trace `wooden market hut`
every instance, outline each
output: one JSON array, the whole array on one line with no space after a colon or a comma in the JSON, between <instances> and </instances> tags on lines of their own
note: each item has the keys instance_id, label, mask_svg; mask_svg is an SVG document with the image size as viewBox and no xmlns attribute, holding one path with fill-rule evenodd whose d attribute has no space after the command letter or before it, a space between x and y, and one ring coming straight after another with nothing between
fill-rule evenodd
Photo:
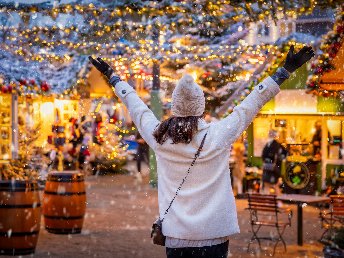
<instances>
[{"instance_id":1,"label":"wooden market hut","mask_svg":"<svg viewBox=\"0 0 344 258\"><path fill-rule=\"evenodd\" d=\"M42 146L47 142L48 136L52 134L52 125L58 121L62 125L68 124L70 118L78 115L79 111L79 94L70 88L78 79L82 73L81 71L88 59L83 57L76 57L72 59L67 63L59 64L55 66L51 66L47 70L47 62L28 62L23 58L19 57L8 51L2 50L0 54L2 61L0 72L1 81L0 86L1 90L0 95L1 104L0 113L0 125L1 129L0 140L0 161L5 162L11 159L16 159L18 156L19 143L20 137L25 138L29 130L33 129L40 130L35 132L37 136L35 142L35 146Z\"/></svg>"},{"instance_id":2,"label":"wooden market hut","mask_svg":"<svg viewBox=\"0 0 344 258\"><path fill-rule=\"evenodd\" d=\"M279 140L289 151L290 155L282 167L282 176L287 193L315 194L325 188L327 184L332 184L331 180L338 174L344 171L343 139L344 135L344 104L337 98L331 97L315 96L306 93L305 87L308 75L307 67L303 66L294 76L281 85L281 92L272 100L266 104L250 126L247 131L248 139L248 165L262 167L261 153L264 146L268 140L268 133L269 129L276 129L279 133ZM322 80L324 87L331 87L331 89L342 90L344 85L344 75L340 70L344 68L341 64L338 69L326 75ZM315 130L314 125L317 121L321 122L322 133L321 148L321 157L313 157L311 140ZM300 184L288 182L289 186L286 184L286 180L292 178L289 174L299 170ZM328 140L328 132L330 133L332 139ZM295 165L301 165L296 169ZM344 57L339 56L337 60Z\"/></svg>"}]
</instances>

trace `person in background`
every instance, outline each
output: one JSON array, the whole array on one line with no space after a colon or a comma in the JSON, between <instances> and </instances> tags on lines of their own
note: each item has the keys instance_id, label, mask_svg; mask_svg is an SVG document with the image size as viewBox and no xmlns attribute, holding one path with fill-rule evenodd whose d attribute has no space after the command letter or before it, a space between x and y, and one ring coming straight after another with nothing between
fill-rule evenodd
<instances>
[{"instance_id":1,"label":"person in background","mask_svg":"<svg viewBox=\"0 0 344 258\"><path fill-rule=\"evenodd\" d=\"M142 138L141 134L137 131L135 138L138 145L137 148L136 157L137 169L138 173L136 175L138 180L140 181L142 180L141 167L141 162L146 162L147 166L149 163L149 147L145 140Z\"/></svg>"},{"instance_id":2,"label":"person in background","mask_svg":"<svg viewBox=\"0 0 344 258\"><path fill-rule=\"evenodd\" d=\"M79 151L78 159L79 169L84 170L85 166L85 164L87 157L91 155L89 148L91 142L91 138L90 134L86 134L82 136L84 137L83 138Z\"/></svg>"},{"instance_id":3,"label":"person in background","mask_svg":"<svg viewBox=\"0 0 344 258\"><path fill-rule=\"evenodd\" d=\"M234 189L234 194L237 195L241 195L243 192L243 186L242 184L243 178L245 174L245 160L244 156L245 152L245 147L241 136L237 141L232 144L232 148L231 155L234 161L234 166L231 172L233 175L233 180L232 184Z\"/></svg>"},{"instance_id":4,"label":"person in background","mask_svg":"<svg viewBox=\"0 0 344 258\"><path fill-rule=\"evenodd\" d=\"M78 120L75 118L73 117L69 119L68 132L68 138L69 142L73 144L73 146L75 149L77 145L81 143L82 140L80 134L80 130Z\"/></svg>"},{"instance_id":5,"label":"person in background","mask_svg":"<svg viewBox=\"0 0 344 258\"><path fill-rule=\"evenodd\" d=\"M276 190L276 185L281 175L281 166L283 159L285 159L288 153L288 152L278 141L278 134L276 130L270 130L268 136L269 137L268 141L263 149L262 155L263 165L263 173L262 182L263 180L262 188L264 193L276 193L277 189Z\"/></svg>"},{"instance_id":6,"label":"person in background","mask_svg":"<svg viewBox=\"0 0 344 258\"><path fill-rule=\"evenodd\" d=\"M99 145L102 145L104 141L104 133L105 129L104 128L102 115L100 113L96 113L93 125L93 142Z\"/></svg>"},{"instance_id":7,"label":"person in background","mask_svg":"<svg viewBox=\"0 0 344 258\"><path fill-rule=\"evenodd\" d=\"M316 160L320 160L321 158L321 148L322 130L322 126L321 121L316 121L315 124L315 132L312 138L311 144L313 145L313 156ZM328 132L328 137L327 141L330 141L331 137L330 132Z\"/></svg>"},{"instance_id":8,"label":"person in background","mask_svg":"<svg viewBox=\"0 0 344 258\"><path fill-rule=\"evenodd\" d=\"M313 57L314 53L311 47L304 47L298 53L294 53L294 47L290 46L284 66L258 84L244 100L235 108L231 114L215 123L208 123L204 121L205 98L201 87L196 83L191 75L184 75L179 81L172 94L172 116L163 121L159 121L154 114L140 98L132 87L121 79L107 63L100 58L95 59L89 57L91 63L103 74L107 77L116 94L126 106L137 128L142 136L155 153L157 163L159 216L162 232L165 237L166 254L167 258L228 258L229 236L240 232L234 195L230 185L229 152L231 144L238 139L264 105L278 94L280 90L279 86L296 70Z\"/></svg>"}]
</instances>

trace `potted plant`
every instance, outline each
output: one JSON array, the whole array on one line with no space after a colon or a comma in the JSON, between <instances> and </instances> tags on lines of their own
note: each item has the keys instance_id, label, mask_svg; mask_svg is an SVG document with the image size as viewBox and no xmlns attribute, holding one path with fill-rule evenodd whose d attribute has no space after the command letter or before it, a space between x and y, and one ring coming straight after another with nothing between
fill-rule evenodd
<instances>
[{"instance_id":1,"label":"potted plant","mask_svg":"<svg viewBox=\"0 0 344 258\"><path fill-rule=\"evenodd\" d=\"M330 233L329 235L322 240L321 241L324 245L323 251L324 255L324 258L333 258L344 257L344 226L341 227L332 229L331 235Z\"/></svg>"}]
</instances>

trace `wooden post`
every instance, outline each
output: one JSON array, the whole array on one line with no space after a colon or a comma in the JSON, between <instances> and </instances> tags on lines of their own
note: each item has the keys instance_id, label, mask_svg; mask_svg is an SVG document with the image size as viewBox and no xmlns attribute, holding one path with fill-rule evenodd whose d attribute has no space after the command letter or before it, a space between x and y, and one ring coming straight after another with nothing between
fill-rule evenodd
<instances>
[{"instance_id":1,"label":"wooden post","mask_svg":"<svg viewBox=\"0 0 344 258\"><path fill-rule=\"evenodd\" d=\"M153 51L153 82L151 94L151 109L157 118L158 119L160 120L162 116L163 112L162 111L162 104L161 102L159 93L160 89L160 62L158 58L156 58L158 51L158 49L157 49ZM157 187L157 166L156 161L155 154L151 148L149 152L150 168L150 185L153 187ZM159 47L159 29L158 25L154 22L153 29L153 40L155 43L154 45Z\"/></svg>"},{"instance_id":2,"label":"wooden post","mask_svg":"<svg viewBox=\"0 0 344 258\"><path fill-rule=\"evenodd\" d=\"M11 143L11 151L12 159L18 159L18 150L19 146L18 139L18 97L16 94L12 94L11 97L12 98L11 103L11 128L12 132Z\"/></svg>"}]
</instances>

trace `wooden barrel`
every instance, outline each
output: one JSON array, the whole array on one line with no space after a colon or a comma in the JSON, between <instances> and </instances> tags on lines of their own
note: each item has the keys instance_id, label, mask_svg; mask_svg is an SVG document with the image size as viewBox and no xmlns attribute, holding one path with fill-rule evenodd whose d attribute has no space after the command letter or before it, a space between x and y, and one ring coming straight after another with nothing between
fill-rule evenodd
<instances>
[{"instance_id":1,"label":"wooden barrel","mask_svg":"<svg viewBox=\"0 0 344 258\"><path fill-rule=\"evenodd\" d=\"M34 253L39 235L41 215L41 206L37 183L26 181L13 181L8 180L4 181L0 181L0 255L21 255Z\"/></svg>"},{"instance_id":2,"label":"wooden barrel","mask_svg":"<svg viewBox=\"0 0 344 258\"><path fill-rule=\"evenodd\" d=\"M48 174L47 180L44 191L43 200L43 211L45 227L48 232L58 234L75 234L81 232L86 208L86 196L84 178L83 174L76 172L53 172Z\"/></svg>"}]
</instances>

